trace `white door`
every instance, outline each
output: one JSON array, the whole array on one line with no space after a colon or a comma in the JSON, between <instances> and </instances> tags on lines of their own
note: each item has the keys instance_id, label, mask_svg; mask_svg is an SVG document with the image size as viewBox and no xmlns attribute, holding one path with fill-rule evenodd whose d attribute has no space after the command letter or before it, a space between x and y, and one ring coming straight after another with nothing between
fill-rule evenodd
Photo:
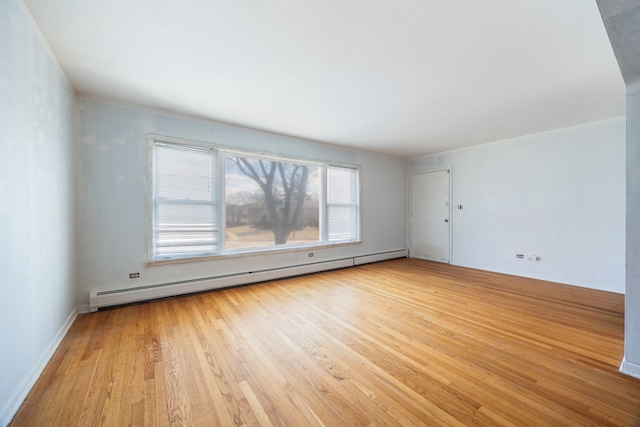
<instances>
[{"instance_id":1,"label":"white door","mask_svg":"<svg viewBox=\"0 0 640 427\"><path fill-rule=\"evenodd\" d=\"M411 233L410 257L448 263L450 263L450 170L437 171L412 175L411 182Z\"/></svg>"}]
</instances>

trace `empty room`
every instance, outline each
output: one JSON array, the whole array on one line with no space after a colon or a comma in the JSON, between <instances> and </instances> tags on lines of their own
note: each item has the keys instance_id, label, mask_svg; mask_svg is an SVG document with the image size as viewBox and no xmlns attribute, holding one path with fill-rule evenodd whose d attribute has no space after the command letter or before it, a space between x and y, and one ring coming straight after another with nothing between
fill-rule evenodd
<instances>
[{"instance_id":1,"label":"empty room","mask_svg":"<svg viewBox=\"0 0 640 427\"><path fill-rule=\"evenodd\" d=\"M640 425L640 32L640 0L422 1L138 1L0 0L0 343L0 426L416 426L420 425L599 426Z\"/></svg>"}]
</instances>

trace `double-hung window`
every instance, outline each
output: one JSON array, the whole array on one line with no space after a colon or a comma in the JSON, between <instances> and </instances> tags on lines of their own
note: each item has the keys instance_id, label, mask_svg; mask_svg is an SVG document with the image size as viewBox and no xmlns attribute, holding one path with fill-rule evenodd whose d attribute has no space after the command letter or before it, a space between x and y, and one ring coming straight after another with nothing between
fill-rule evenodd
<instances>
[{"instance_id":1,"label":"double-hung window","mask_svg":"<svg viewBox=\"0 0 640 427\"><path fill-rule=\"evenodd\" d=\"M332 242L358 240L360 235L359 224L359 174L357 169L350 168L329 166L327 169L327 201L326 205L327 213L327 231L328 240Z\"/></svg>"},{"instance_id":2,"label":"double-hung window","mask_svg":"<svg viewBox=\"0 0 640 427\"><path fill-rule=\"evenodd\" d=\"M157 260L262 251L284 248L306 248L313 246L355 242L360 241L359 169L355 167L236 151L222 147L161 137L150 137L151 193L152 218L150 222L150 259Z\"/></svg>"},{"instance_id":3,"label":"double-hung window","mask_svg":"<svg viewBox=\"0 0 640 427\"><path fill-rule=\"evenodd\" d=\"M183 255L203 255L215 253L219 250L220 229L217 166L217 151L202 147L156 142L153 148L154 171L153 226L154 257L167 257Z\"/></svg>"}]
</instances>

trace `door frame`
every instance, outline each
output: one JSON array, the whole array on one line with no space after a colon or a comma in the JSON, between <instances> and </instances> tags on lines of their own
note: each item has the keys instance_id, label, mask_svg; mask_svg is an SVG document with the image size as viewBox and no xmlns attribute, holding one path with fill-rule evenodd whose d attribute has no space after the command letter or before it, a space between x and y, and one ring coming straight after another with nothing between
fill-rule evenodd
<instances>
[{"instance_id":1,"label":"door frame","mask_svg":"<svg viewBox=\"0 0 640 427\"><path fill-rule=\"evenodd\" d=\"M408 257L411 258L411 252L413 245L413 182L414 176L428 173L437 172L448 171L449 179L449 216L448 228L449 234L449 260L448 264L452 264L453 254L453 243L452 232L453 218L452 216L453 212L452 205L453 207L452 198L452 183L453 167L450 165L449 165L436 168L423 170L424 171L414 172L410 174L409 191L409 240Z\"/></svg>"}]
</instances>

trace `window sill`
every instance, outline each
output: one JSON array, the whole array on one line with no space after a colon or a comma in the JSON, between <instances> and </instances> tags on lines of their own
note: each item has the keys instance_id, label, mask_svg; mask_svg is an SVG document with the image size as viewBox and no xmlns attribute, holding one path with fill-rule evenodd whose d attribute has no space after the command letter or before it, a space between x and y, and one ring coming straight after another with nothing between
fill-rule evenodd
<instances>
[{"instance_id":1,"label":"window sill","mask_svg":"<svg viewBox=\"0 0 640 427\"><path fill-rule=\"evenodd\" d=\"M176 264L226 260L231 259L242 258L250 256L261 256L288 253L302 253L311 252L316 250L320 250L344 247L360 245L363 241L359 240L357 241L323 244L304 245L298 246L292 246L284 248L275 248L256 250L236 251L219 254L196 256L190 256L149 260L146 264L149 266L158 266Z\"/></svg>"}]
</instances>

